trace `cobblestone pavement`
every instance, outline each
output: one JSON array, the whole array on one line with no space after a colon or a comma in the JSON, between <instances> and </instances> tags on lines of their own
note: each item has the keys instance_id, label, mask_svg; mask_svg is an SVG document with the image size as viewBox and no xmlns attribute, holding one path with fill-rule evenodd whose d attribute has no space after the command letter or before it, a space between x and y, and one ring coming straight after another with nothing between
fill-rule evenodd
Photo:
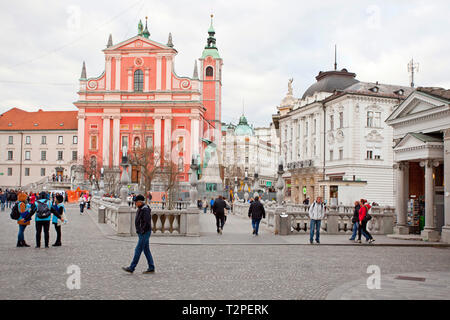
<instances>
[{"instance_id":1,"label":"cobblestone pavement","mask_svg":"<svg viewBox=\"0 0 450 320\"><path fill-rule=\"evenodd\" d=\"M344 285L364 283L368 276L367 269L368 265L379 265L382 275L430 274L439 281L449 281L450 248L416 247L297 245L270 244L270 238L277 238L263 231L257 240L250 235L251 229L230 220L225 227L225 232L221 239L215 233L213 222L212 231L206 230L199 239L216 237L218 243L195 245L157 243L153 242L164 237L151 236L151 249L157 269L156 274L146 275L141 273L147 266L143 255L134 274L126 274L120 267L130 265L137 238L118 239L104 234L108 227L104 225L100 227L94 222L96 218L86 215L80 216L76 206L67 205L69 222L63 229L63 247L34 249L34 223L25 230L25 237L31 248L15 248L18 228L16 222L9 218L9 212L0 212L0 299L201 299L326 299ZM81 270L81 289L69 290L65 284L69 276L66 272L69 265L78 265ZM244 237L243 233L235 233L240 228L247 231L248 237L257 241L268 240L269 244L231 244L224 241L226 236L230 239ZM413 281L409 281L408 294L415 289L418 295L409 297L420 297L423 287L414 286ZM448 286L434 286L436 291L448 295ZM54 243L56 234L52 225L49 242ZM399 290L397 299L408 297L407 293ZM388 289L389 277L381 285ZM187 238L179 236L177 242Z\"/></svg>"}]
</instances>

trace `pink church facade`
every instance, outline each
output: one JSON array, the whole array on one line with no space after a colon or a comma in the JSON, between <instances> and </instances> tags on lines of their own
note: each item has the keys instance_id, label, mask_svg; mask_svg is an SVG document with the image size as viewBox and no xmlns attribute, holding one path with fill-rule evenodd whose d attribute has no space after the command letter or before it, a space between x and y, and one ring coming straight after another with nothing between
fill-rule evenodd
<instances>
[{"instance_id":1,"label":"pink church facade","mask_svg":"<svg viewBox=\"0 0 450 320\"><path fill-rule=\"evenodd\" d=\"M138 35L113 46L111 35L107 47L103 50L105 57L105 70L100 76L87 78L84 62L80 82L80 88L78 92L78 100L74 103L78 110L78 145L79 165L85 158L94 159L106 169L120 166L124 147L131 151L134 146L151 145L157 153L169 155L173 161L179 165L180 181L188 181L188 175L191 158L198 155L202 157L203 151L206 146L202 139L214 140L215 132L220 132L221 114L221 79L222 61L215 46L214 31L211 20L208 42L200 59L200 73L195 62L193 77L181 77L174 72L174 62L177 51L173 46L170 33L167 44L162 44L151 39L146 25L144 31L141 21L138 28ZM132 182L139 180L139 168L132 168Z\"/></svg>"}]
</instances>

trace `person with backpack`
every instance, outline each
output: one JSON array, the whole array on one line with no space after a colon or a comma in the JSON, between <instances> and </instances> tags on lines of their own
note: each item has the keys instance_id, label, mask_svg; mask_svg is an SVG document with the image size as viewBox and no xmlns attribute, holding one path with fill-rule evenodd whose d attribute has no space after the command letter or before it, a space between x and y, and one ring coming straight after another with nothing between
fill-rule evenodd
<instances>
[{"instance_id":1,"label":"person with backpack","mask_svg":"<svg viewBox=\"0 0 450 320\"><path fill-rule=\"evenodd\" d=\"M57 238L55 242L52 246L61 246L61 221L63 224L66 220L64 218L65 208L63 203L64 199L64 198L61 194L57 194L55 198L55 205L53 205L51 211L53 215L52 220L52 222L55 228L57 234Z\"/></svg>"},{"instance_id":2,"label":"person with backpack","mask_svg":"<svg viewBox=\"0 0 450 320\"><path fill-rule=\"evenodd\" d=\"M36 248L40 248L41 241L41 237L42 229L44 230L44 236L45 248L49 248L49 231L51 219L51 214L52 214L51 210L52 204L48 197L47 192L41 192L39 195L39 199L35 202L36 208L36 215L35 219L36 231Z\"/></svg>"},{"instance_id":3,"label":"person with backpack","mask_svg":"<svg viewBox=\"0 0 450 320\"><path fill-rule=\"evenodd\" d=\"M368 237L367 242L371 243L375 241L372 236L367 230L367 224L371 217L369 214L369 211L371 207L369 203L368 204L366 199L361 199L361 207L359 211L359 224L360 224L358 232L358 238L357 242L361 244L361 233L365 233Z\"/></svg>"},{"instance_id":4,"label":"person with backpack","mask_svg":"<svg viewBox=\"0 0 450 320\"><path fill-rule=\"evenodd\" d=\"M19 226L18 239L17 243L17 247L31 247L25 242L24 233L26 228L30 223L33 213L30 212L30 206L27 206L27 195L24 193L19 193L18 198L18 202L13 206L11 214L11 218L16 219Z\"/></svg>"},{"instance_id":5,"label":"person with backpack","mask_svg":"<svg viewBox=\"0 0 450 320\"><path fill-rule=\"evenodd\" d=\"M253 234L254 236L258 236L259 225L262 218L265 218L265 210L263 204L259 201L259 197L257 196L251 204L249 208L248 215L248 217L252 219Z\"/></svg>"},{"instance_id":6,"label":"person with backpack","mask_svg":"<svg viewBox=\"0 0 450 320\"><path fill-rule=\"evenodd\" d=\"M325 213L325 208L324 204L321 199L321 197L317 197L316 201L311 205L309 209L310 223L310 244L313 244L314 233L316 233L316 243L320 245L320 233L321 221L324 217Z\"/></svg>"}]
</instances>

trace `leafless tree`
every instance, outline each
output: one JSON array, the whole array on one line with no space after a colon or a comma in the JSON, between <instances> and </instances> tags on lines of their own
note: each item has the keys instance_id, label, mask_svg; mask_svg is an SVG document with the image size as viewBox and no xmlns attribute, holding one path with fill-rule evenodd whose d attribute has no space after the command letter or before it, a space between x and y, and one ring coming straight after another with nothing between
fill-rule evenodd
<instances>
[{"instance_id":1,"label":"leafless tree","mask_svg":"<svg viewBox=\"0 0 450 320\"><path fill-rule=\"evenodd\" d=\"M99 180L101 172L101 167L99 162L98 164L97 158L94 156L83 155L83 168L85 177L89 180L90 185L95 184L97 188L98 190L99 188Z\"/></svg>"},{"instance_id":2,"label":"leafless tree","mask_svg":"<svg viewBox=\"0 0 450 320\"><path fill-rule=\"evenodd\" d=\"M145 194L151 189L152 182L156 177L162 168L158 165L160 161L160 152L154 150L153 146L148 146L145 144L140 146L136 146L131 149L129 155L129 161L132 166L140 167L141 179L140 183L144 186Z\"/></svg>"},{"instance_id":3,"label":"leafless tree","mask_svg":"<svg viewBox=\"0 0 450 320\"><path fill-rule=\"evenodd\" d=\"M173 210L174 202L176 201L177 191L179 186L180 176L180 172L178 164L174 163L168 155L163 157L163 161L161 161L159 168L160 168L159 175L161 180L164 187L165 193L167 194L168 208Z\"/></svg>"},{"instance_id":4,"label":"leafless tree","mask_svg":"<svg viewBox=\"0 0 450 320\"><path fill-rule=\"evenodd\" d=\"M109 194L118 194L118 192L120 188L120 170L118 167L114 168L115 167L110 167L104 170L104 178L103 176L106 192Z\"/></svg>"}]
</instances>

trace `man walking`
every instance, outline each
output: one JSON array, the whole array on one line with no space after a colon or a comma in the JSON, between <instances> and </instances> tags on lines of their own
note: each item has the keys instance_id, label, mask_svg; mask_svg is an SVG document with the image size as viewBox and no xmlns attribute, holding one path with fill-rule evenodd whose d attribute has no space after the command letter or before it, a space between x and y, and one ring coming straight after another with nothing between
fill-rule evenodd
<instances>
[{"instance_id":1,"label":"man walking","mask_svg":"<svg viewBox=\"0 0 450 320\"><path fill-rule=\"evenodd\" d=\"M139 261L141 255L143 251L147 259L148 265L148 269L142 273L147 274L154 273L155 269L154 262L150 251L149 244L149 240L151 233L151 209L145 203L145 198L142 194L138 194L135 199L137 208L135 222L136 232L138 236L138 242L135 251L134 257L129 267L123 267L122 269L129 273L133 273Z\"/></svg>"},{"instance_id":2,"label":"man walking","mask_svg":"<svg viewBox=\"0 0 450 320\"><path fill-rule=\"evenodd\" d=\"M314 232L316 233L316 243L320 244L320 234L321 220L324 218L325 212L324 204L322 202L321 197L317 197L316 201L311 205L309 211L309 215L311 220L310 225L310 244L313 244Z\"/></svg>"},{"instance_id":3,"label":"man walking","mask_svg":"<svg viewBox=\"0 0 450 320\"><path fill-rule=\"evenodd\" d=\"M225 212L226 204L221 195L219 195L217 199L213 201L212 207L212 211L215 216L216 220L217 232L218 234L222 234L223 227L225 222Z\"/></svg>"},{"instance_id":4,"label":"man walking","mask_svg":"<svg viewBox=\"0 0 450 320\"><path fill-rule=\"evenodd\" d=\"M263 204L259 201L259 197L257 196L251 204L249 208L248 216L252 219L253 234L254 236L258 236L259 225L262 218L265 218L265 210Z\"/></svg>"}]
</instances>

